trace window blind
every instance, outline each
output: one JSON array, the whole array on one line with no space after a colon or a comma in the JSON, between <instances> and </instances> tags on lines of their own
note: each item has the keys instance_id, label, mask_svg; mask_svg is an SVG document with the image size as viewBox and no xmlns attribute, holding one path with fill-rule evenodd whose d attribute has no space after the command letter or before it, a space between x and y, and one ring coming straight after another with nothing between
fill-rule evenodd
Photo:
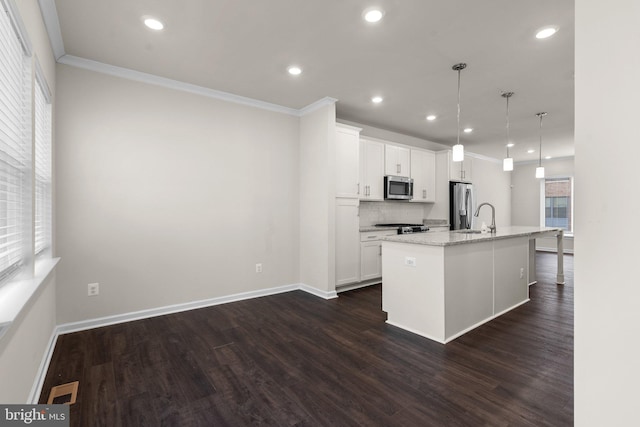
<instances>
[{"instance_id":1,"label":"window blind","mask_svg":"<svg viewBox=\"0 0 640 427\"><path fill-rule=\"evenodd\" d=\"M20 266L26 255L26 237L31 235L26 218L29 214L29 207L31 148L31 77L30 60L26 55L22 44L7 13L0 13L0 89L0 279L4 278Z\"/></svg>"},{"instance_id":2,"label":"window blind","mask_svg":"<svg viewBox=\"0 0 640 427\"><path fill-rule=\"evenodd\" d=\"M35 115L35 221L34 225L35 239L35 254L37 255L51 246L51 128L51 106L48 91L45 84L40 83L42 80L36 79L34 111Z\"/></svg>"}]
</instances>

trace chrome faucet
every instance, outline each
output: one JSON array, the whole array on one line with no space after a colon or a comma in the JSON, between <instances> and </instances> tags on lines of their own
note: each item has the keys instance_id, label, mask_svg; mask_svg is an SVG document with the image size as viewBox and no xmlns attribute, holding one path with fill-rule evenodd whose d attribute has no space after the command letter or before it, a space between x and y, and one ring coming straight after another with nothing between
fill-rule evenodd
<instances>
[{"instance_id":1,"label":"chrome faucet","mask_svg":"<svg viewBox=\"0 0 640 427\"><path fill-rule=\"evenodd\" d=\"M477 217L479 216L480 208L485 205L487 205L491 207L492 211L492 222L489 228L492 234L496 234L495 215L495 209L493 205L489 203L485 202L478 206L474 216Z\"/></svg>"}]
</instances>

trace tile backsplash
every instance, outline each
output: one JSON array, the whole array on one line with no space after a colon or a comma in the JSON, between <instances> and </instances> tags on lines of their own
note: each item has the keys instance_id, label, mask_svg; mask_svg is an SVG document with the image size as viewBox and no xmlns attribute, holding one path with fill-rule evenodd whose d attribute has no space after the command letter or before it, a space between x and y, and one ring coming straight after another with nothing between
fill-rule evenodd
<instances>
[{"instance_id":1,"label":"tile backsplash","mask_svg":"<svg viewBox=\"0 0 640 427\"><path fill-rule=\"evenodd\" d=\"M360 226L368 226L383 223L409 223L422 224L425 217L425 204L393 201L394 202L364 202L360 201Z\"/></svg>"}]
</instances>

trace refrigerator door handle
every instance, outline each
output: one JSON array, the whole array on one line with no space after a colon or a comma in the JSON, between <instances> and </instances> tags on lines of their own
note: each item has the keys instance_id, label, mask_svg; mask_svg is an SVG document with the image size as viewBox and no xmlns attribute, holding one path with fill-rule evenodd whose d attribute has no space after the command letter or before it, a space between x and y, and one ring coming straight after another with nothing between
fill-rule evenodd
<instances>
[{"instance_id":1,"label":"refrigerator door handle","mask_svg":"<svg viewBox=\"0 0 640 427\"><path fill-rule=\"evenodd\" d=\"M470 189L467 188L465 194L465 206L467 211L467 215L466 228L470 230L471 226L472 218L469 218L470 215L473 215L471 203L472 201L471 193Z\"/></svg>"}]
</instances>

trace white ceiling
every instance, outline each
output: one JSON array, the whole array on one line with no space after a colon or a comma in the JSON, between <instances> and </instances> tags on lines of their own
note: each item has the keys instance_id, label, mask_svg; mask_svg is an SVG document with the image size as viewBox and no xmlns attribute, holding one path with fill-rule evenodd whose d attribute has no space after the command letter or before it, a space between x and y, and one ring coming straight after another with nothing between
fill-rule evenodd
<instances>
[{"instance_id":1,"label":"white ceiling","mask_svg":"<svg viewBox=\"0 0 640 427\"><path fill-rule=\"evenodd\" d=\"M572 0L515 1L511 0L235 0L55 0L65 50L67 54L264 101L298 110L324 97L337 98L337 118L386 129L452 146L456 141L457 73L450 68L457 62L467 62L468 68L462 72L461 125L475 128L472 134L461 134L466 150L496 158L505 156L505 101L500 95L502 91L515 91L510 103L512 154L516 162L538 159L538 152L527 154L529 147L537 150L539 122L535 114L543 110L549 113L544 120L543 156L573 156L574 98L574 6ZM362 20L362 10L375 5L385 9L383 21L373 25ZM156 16L167 25L162 32L154 32L141 25L144 15ZM559 32L549 39L537 40L534 36L537 29L549 25L559 26ZM292 63L301 66L304 74L293 78L285 71ZM385 98L382 104L371 104L370 97L379 94ZM435 122L426 122L425 115L432 113L439 117Z\"/></svg>"}]
</instances>

